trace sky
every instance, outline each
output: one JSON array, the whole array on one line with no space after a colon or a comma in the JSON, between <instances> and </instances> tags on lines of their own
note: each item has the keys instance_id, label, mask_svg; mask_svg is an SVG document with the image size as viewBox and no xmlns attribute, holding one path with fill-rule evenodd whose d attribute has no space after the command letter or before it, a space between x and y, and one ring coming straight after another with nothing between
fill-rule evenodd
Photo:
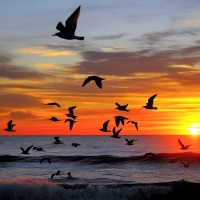
<instances>
[{"instance_id":1,"label":"sky","mask_svg":"<svg viewBox=\"0 0 200 200\"><path fill-rule=\"evenodd\" d=\"M117 129L122 128L121 135L140 135L191 134L192 130L197 133L200 128L200 82L199 78L200 72L200 2L195 0L190 1L184 0L139 0L92 1L80 0L57 0L29 1L31 0L6 1L0 0L0 109L0 135L105 135L112 134L112 129L115 125L115 116L121 115L138 123L139 131L131 124L120 125ZM65 40L52 35L57 32L56 27L58 22L65 23L66 19L74 12L80 4L81 10L76 30L76 35L85 37L84 41L76 40ZM86 77L94 75L104 78L102 89L98 88L93 81L82 88L82 84ZM69 124L63 122L67 118L68 108L72 106L78 106L73 110L77 118L72 130L69 130ZM142 107L147 103L148 98L157 93L154 103L158 110L148 110ZM110 120L108 128L111 133L103 133L99 130L106 120ZM13 120L15 132L5 132L8 120ZM116 102L122 105L128 104L129 112L120 111L116 109ZM42 105L50 102L57 102L62 106L60 107ZM50 120L51 116L57 117L60 121L56 123Z\"/></svg>"}]
</instances>

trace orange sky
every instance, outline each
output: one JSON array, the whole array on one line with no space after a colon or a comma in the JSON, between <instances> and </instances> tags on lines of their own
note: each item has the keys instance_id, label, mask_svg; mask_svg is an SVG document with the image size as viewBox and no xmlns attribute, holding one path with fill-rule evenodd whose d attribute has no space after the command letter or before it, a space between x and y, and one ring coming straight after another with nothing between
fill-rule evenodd
<instances>
[{"instance_id":1,"label":"orange sky","mask_svg":"<svg viewBox=\"0 0 200 200\"><path fill-rule=\"evenodd\" d=\"M192 2L174 2L172 7L168 5L163 6L162 2L155 4L146 1L135 4L130 2L125 5L120 1L105 3L89 4L84 1L80 1L81 11L78 21L77 34L86 37L83 41L74 40L70 41L50 36L56 32L55 26L60 21L64 22L69 15L79 6L73 0L66 3L60 1L60 5L47 1L38 9L38 3L33 3L24 10L22 5L27 6L21 0L22 8L13 5L12 9L5 1L1 8L0 16L3 21L0 26L2 43L0 50L0 135L41 135L45 134L58 135L65 135L112 134L99 131L105 121L110 120L108 127L111 132L115 125L114 116L121 115L138 122L139 130L137 131L132 123L118 126L123 129L120 134L132 135L165 134L190 134L190 128L200 128L200 114L199 110L200 96L199 78L200 70L199 65L200 61L199 32L199 7ZM73 129L69 131L69 124L63 122L67 118L66 114L70 106L78 106L74 111L78 117ZM82 87L83 80L90 75L97 75L104 78L102 90L92 82ZM147 102L148 98L157 93L154 103L158 110L147 110L143 107ZM11 118L15 125L16 133L9 133L3 130ZM123 112L115 109L115 102L128 105L129 112ZM42 104L56 101L60 104L60 108L42 105ZM56 123L49 120L52 115L62 120ZM3 7L7 7L9 11L2 10ZM15 32L9 31L14 28ZM8 15L11 11L13 15Z\"/></svg>"}]
</instances>

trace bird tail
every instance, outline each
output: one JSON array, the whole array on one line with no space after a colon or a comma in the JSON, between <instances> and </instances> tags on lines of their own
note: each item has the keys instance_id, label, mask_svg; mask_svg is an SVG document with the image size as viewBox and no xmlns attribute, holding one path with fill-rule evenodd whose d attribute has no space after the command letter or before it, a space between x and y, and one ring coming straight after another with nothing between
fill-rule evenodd
<instances>
[{"instance_id":1,"label":"bird tail","mask_svg":"<svg viewBox=\"0 0 200 200\"><path fill-rule=\"evenodd\" d=\"M76 39L79 40L84 40L84 37L81 37L77 36Z\"/></svg>"}]
</instances>

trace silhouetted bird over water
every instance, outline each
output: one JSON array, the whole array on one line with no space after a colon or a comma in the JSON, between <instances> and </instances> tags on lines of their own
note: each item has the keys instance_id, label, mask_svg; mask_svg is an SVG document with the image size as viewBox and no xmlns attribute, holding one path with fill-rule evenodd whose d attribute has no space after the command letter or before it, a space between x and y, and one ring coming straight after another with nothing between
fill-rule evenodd
<instances>
[{"instance_id":1,"label":"silhouetted bird over water","mask_svg":"<svg viewBox=\"0 0 200 200\"><path fill-rule=\"evenodd\" d=\"M121 121L121 123L124 127L124 120L128 120L129 119L123 116L115 116L114 119L115 117L115 122L117 127L118 127L120 123Z\"/></svg>"},{"instance_id":2,"label":"silhouetted bird over water","mask_svg":"<svg viewBox=\"0 0 200 200\"><path fill-rule=\"evenodd\" d=\"M57 144L63 144L61 140L60 141L59 137L54 137L55 141L52 143Z\"/></svg>"},{"instance_id":3,"label":"silhouetted bird over water","mask_svg":"<svg viewBox=\"0 0 200 200\"><path fill-rule=\"evenodd\" d=\"M91 81L95 81L96 85L100 88L102 88L102 80L106 80L105 79L97 76L89 76L89 77L85 79L82 85L82 88L84 86Z\"/></svg>"},{"instance_id":4,"label":"silhouetted bird over water","mask_svg":"<svg viewBox=\"0 0 200 200\"><path fill-rule=\"evenodd\" d=\"M66 178L70 179L74 179L73 178L71 174L71 172L69 172L67 173L68 177Z\"/></svg>"},{"instance_id":5,"label":"silhouetted bird over water","mask_svg":"<svg viewBox=\"0 0 200 200\"><path fill-rule=\"evenodd\" d=\"M46 160L50 163L48 164L51 164L51 159L53 158L46 157L44 159L43 157L40 161L40 165L44 160Z\"/></svg>"},{"instance_id":6,"label":"silhouetted bird over water","mask_svg":"<svg viewBox=\"0 0 200 200\"><path fill-rule=\"evenodd\" d=\"M45 152L43 148L39 147L33 147L33 150L40 151L44 151Z\"/></svg>"},{"instance_id":7,"label":"silhouetted bird over water","mask_svg":"<svg viewBox=\"0 0 200 200\"><path fill-rule=\"evenodd\" d=\"M74 115L74 111L73 110L78 106L73 106L68 108L69 113L65 115L67 115L67 116L72 118L75 119L76 119L77 116Z\"/></svg>"},{"instance_id":8,"label":"silhouetted bird over water","mask_svg":"<svg viewBox=\"0 0 200 200\"><path fill-rule=\"evenodd\" d=\"M119 135L119 134L122 129L122 128L116 131L115 128L115 126L112 131L113 135L110 137L116 138L120 138Z\"/></svg>"},{"instance_id":9,"label":"silhouetted bird over water","mask_svg":"<svg viewBox=\"0 0 200 200\"><path fill-rule=\"evenodd\" d=\"M130 111L126 109L128 105L129 104L123 105L118 104L120 103L114 103L118 106L115 108L121 111L128 111L126 112Z\"/></svg>"},{"instance_id":10,"label":"silhouetted bird over water","mask_svg":"<svg viewBox=\"0 0 200 200\"><path fill-rule=\"evenodd\" d=\"M81 145L78 143L73 143L71 144L73 147L77 147Z\"/></svg>"},{"instance_id":11,"label":"silhouetted bird over water","mask_svg":"<svg viewBox=\"0 0 200 200\"><path fill-rule=\"evenodd\" d=\"M25 150L21 147L20 149L22 150L22 154L30 154L28 153L29 151L33 146L32 144L31 146L30 146Z\"/></svg>"},{"instance_id":12,"label":"silhouetted bird over water","mask_svg":"<svg viewBox=\"0 0 200 200\"><path fill-rule=\"evenodd\" d=\"M127 141L126 145L133 145L133 142L137 140L132 140L124 139Z\"/></svg>"},{"instance_id":13,"label":"silhouetted bird over water","mask_svg":"<svg viewBox=\"0 0 200 200\"><path fill-rule=\"evenodd\" d=\"M181 146L181 149L184 150L189 149L187 148L193 144L188 145L184 145L180 140L179 138L178 141Z\"/></svg>"},{"instance_id":14,"label":"silhouetted bird over water","mask_svg":"<svg viewBox=\"0 0 200 200\"><path fill-rule=\"evenodd\" d=\"M107 120L107 121L103 123L103 127L100 129L99 130L103 132L110 132L112 131L108 130L108 124L110 120Z\"/></svg>"},{"instance_id":15,"label":"silhouetted bird over water","mask_svg":"<svg viewBox=\"0 0 200 200\"><path fill-rule=\"evenodd\" d=\"M157 107L153 107L154 99L157 95L158 94L156 94L152 96L148 99L148 103L146 103L146 106L143 106L144 108L149 109L155 109L156 111Z\"/></svg>"},{"instance_id":16,"label":"silhouetted bird over water","mask_svg":"<svg viewBox=\"0 0 200 200\"><path fill-rule=\"evenodd\" d=\"M42 105L50 105L54 106L54 105L60 108L62 106L56 102L50 102L52 103L47 103Z\"/></svg>"},{"instance_id":17,"label":"silhouetted bird over water","mask_svg":"<svg viewBox=\"0 0 200 200\"><path fill-rule=\"evenodd\" d=\"M75 121L71 119L66 119L64 122L64 123L69 122L69 127L71 131L73 127L73 124L77 121Z\"/></svg>"},{"instance_id":18,"label":"silhouetted bird over water","mask_svg":"<svg viewBox=\"0 0 200 200\"><path fill-rule=\"evenodd\" d=\"M189 166L192 162L188 162L187 164L181 161L179 162L182 163L185 168L188 168Z\"/></svg>"},{"instance_id":19,"label":"silhouetted bird over water","mask_svg":"<svg viewBox=\"0 0 200 200\"><path fill-rule=\"evenodd\" d=\"M7 124L7 128L3 129L6 131L11 132L15 132L15 130L13 130L13 128L15 125L16 124L12 124L12 120L10 120Z\"/></svg>"},{"instance_id":20,"label":"silhouetted bird over water","mask_svg":"<svg viewBox=\"0 0 200 200\"><path fill-rule=\"evenodd\" d=\"M80 7L82 6L79 6L71 15L66 21L65 24L65 26L60 22L57 24L56 29L60 31L53 35L51 36L57 36L64 39L71 40L75 39L80 40L84 40L84 37L80 36L76 36L75 33L75 32L77 25L78 18L80 14Z\"/></svg>"},{"instance_id":21,"label":"silhouetted bird over water","mask_svg":"<svg viewBox=\"0 0 200 200\"><path fill-rule=\"evenodd\" d=\"M51 175L51 178L52 180L55 175L60 175L60 171L58 169L56 173Z\"/></svg>"}]
</instances>

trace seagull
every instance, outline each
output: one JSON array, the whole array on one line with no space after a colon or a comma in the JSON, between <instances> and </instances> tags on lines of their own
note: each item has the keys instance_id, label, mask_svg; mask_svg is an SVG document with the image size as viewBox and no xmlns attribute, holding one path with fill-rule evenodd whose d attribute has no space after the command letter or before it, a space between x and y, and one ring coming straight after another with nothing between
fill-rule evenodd
<instances>
[{"instance_id":1,"label":"seagull","mask_svg":"<svg viewBox=\"0 0 200 200\"><path fill-rule=\"evenodd\" d=\"M188 166L193 162L188 162L187 164L181 161L180 161L184 166L186 168L190 167Z\"/></svg>"},{"instance_id":2,"label":"seagull","mask_svg":"<svg viewBox=\"0 0 200 200\"><path fill-rule=\"evenodd\" d=\"M124 139L127 141L126 145L133 145L133 142L138 140L132 140Z\"/></svg>"},{"instance_id":3,"label":"seagull","mask_svg":"<svg viewBox=\"0 0 200 200\"><path fill-rule=\"evenodd\" d=\"M137 130L138 130L138 123L134 121L128 121L126 124L130 123L134 124Z\"/></svg>"},{"instance_id":4,"label":"seagull","mask_svg":"<svg viewBox=\"0 0 200 200\"><path fill-rule=\"evenodd\" d=\"M107 121L103 123L103 128L99 129L100 131L105 132L111 132L111 131L107 129L108 124L110 120L107 120Z\"/></svg>"},{"instance_id":5,"label":"seagull","mask_svg":"<svg viewBox=\"0 0 200 200\"><path fill-rule=\"evenodd\" d=\"M96 85L100 88L102 88L102 80L106 80L105 79L97 76L89 76L89 77L85 79L82 85L82 87L86 85L88 83L93 80L94 82L95 80Z\"/></svg>"},{"instance_id":6,"label":"seagull","mask_svg":"<svg viewBox=\"0 0 200 200\"><path fill-rule=\"evenodd\" d=\"M37 147L33 147L33 150L40 151L44 151L45 152L43 148Z\"/></svg>"},{"instance_id":7,"label":"seagull","mask_svg":"<svg viewBox=\"0 0 200 200\"><path fill-rule=\"evenodd\" d=\"M52 103L47 103L42 105L54 105L60 108L62 106L56 102L50 102Z\"/></svg>"},{"instance_id":8,"label":"seagull","mask_svg":"<svg viewBox=\"0 0 200 200\"><path fill-rule=\"evenodd\" d=\"M76 119L77 116L75 116L73 110L78 106L71 106L73 107L69 107L68 110L69 110L69 114L66 114L67 116L72 118L75 119Z\"/></svg>"},{"instance_id":9,"label":"seagull","mask_svg":"<svg viewBox=\"0 0 200 200\"><path fill-rule=\"evenodd\" d=\"M155 157L155 154L151 152L147 152L149 153L145 153L144 157L146 158L147 156L151 156Z\"/></svg>"},{"instance_id":10,"label":"seagull","mask_svg":"<svg viewBox=\"0 0 200 200\"><path fill-rule=\"evenodd\" d=\"M48 164L51 164L51 159L53 158L46 157L44 159L43 157L40 161L40 165L44 160L46 160L50 163Z\"/></svg>"},{"instance_id":11,"label":"seagull","mask_svg":"<svg viewBox=\"0 0 200 200\"><path fill-rule=\"evenodd\" d=\"M25 150L21 147L20 149L22 150L22 154L30 154L28 153L29 151L33 146L34 145L32 145Z\"/></svg>"},{"instance_id":12,"label":"seagull","mask_svg":"<svg viewBox=\"0 0 200 200\"><path fill-rule=\"evenodd\" d=\"M73 127L73 124L77 121L75 121L71 119L67 119L63 122L65 123L69 121L69 126L71 131Z\"/></svg>"},{"instance_id":13,"label":"seagull","mask_svg":"<svg viewBox=\"0 0 200 200\"><path fill-rule=\"evenodd\" d=\"M117 131L115 130L115 126L112 131L113 135L110 137L116 138L120 138L119 136L120 130L121 132L122 128Z\"/></svg>"},{"instance_id":14,"label":"seagull","mask_svg":"<svg viewBox=\"0 0 200 200\"><path fill-rule=\"evenodd\" d=\"M120 123L121 122L124 127L124 120L128 120L128 118L121 116L115 116L114 119L115 117L116 126L118 127Z\"/></svg>"},{"instance_id":15,"label":"seagull","mask_svg":"<svg viewBox=\"0 0 200 200\"><path fill-rule=\"evenodd\" d=\"M154 98L158 95L156 94L152 96L148 99L148 103L146 103L146 106L143 106L144 108L149 109L153 109L157 110L157 107L153 107L153 104Z\"/></svg>"},{"instance_id":16,"label":"seagull","mask_svg":"<svg viewBox=\"0 0 200 200\"><path fill-rule=\"evenodd\" d=\"M55 142L52 143L56 144L63 144L59 138L60 137L54 137L55 141Z\"/></svg>"},{"instance_id":17,"label":"seagull","mask_svg":"<svg viewBox=\"0 0 200 200\"><path fill-rule=\"evenodd\" d=\"M6 131L11 132L15 132L15 130L13 130L13 128L15 125L16 124L12 124L12 120L10 120L7 124L7 128L3 129Z\"/></svg>"},{"instance_id":18,"label":"seagull","mask_svg":"<svg viewBox=\"0 0 200 200\"><path fill-rule=\"evenodd\" d=\"M129 105L128 104L124 105L120 105L119 103L114 103L118 106L115 108L121 111L128 111L126 112L130 111L125 108Z\"/></svg>"},{"instance_id":19,"label":"seagull","mask_svg":"<svg viewBox=\"0 0 200 200\"><path fill-rule=\"evenodd\" d=\"M51 179L56 175L60 175L60 171L58 169L56 173L51 175Z\"/></svg>"},{"instance_id":20,"label":"seagull","mask_svg":"<svg viewBox=\"0 0 200 200\"><path fill-rule=\"evenodd\" d=\"M187 145L186 146L184 145L183 144L180 140L181 139L178 139L179 144L181 145L181 149L184 150L189 149L187 148L193 144Z\"/></svg>"},{"instance_id":21,"label":"seagull","mask_svg":"<svg viewBox=\"0 0 200 200\"><path fill-rule=\"evenodd\" d=\"M57 118L53 116L48 120L55 121L53 122L62 121Z\"/></svg>"},{"instance_id":22,"label":"seagull","mask_svg":"<svg viewBox=\"0 0 200 200\"><path fill-rule=\"evenodd\" d=\"M80 144L78 143L72 143L71 145L75 147L80 146Z\"/></svg>"},{"instance_id":23,"label":"seagull","mask_svg":"<svg viewBox=\"0 0 200 200\"><path fill-rule=\"evenodd\" d=\"M80 15L80 7L82 6L79 6L71 15L66 21L65 24L65 26L60 22L57 24L56 29L60 31L53 35L51 36L57 36L64 39L71 40L75 39L80 40L84 40L84 37L76 36L75 33L76 28L79 15Z\"/></svg>"}]
</instances>

